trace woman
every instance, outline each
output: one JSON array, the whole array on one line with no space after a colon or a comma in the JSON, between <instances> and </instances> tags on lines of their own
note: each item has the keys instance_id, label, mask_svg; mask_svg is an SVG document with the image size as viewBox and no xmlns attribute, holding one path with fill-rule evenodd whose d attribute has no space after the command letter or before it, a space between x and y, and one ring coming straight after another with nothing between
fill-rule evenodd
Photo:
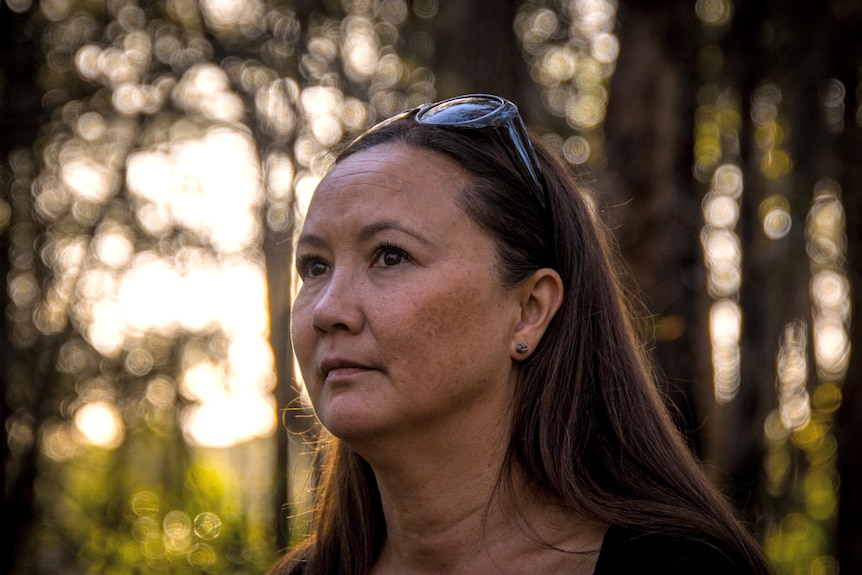
<instances>
[{"instance_id":1,"label":"woman","mask_svg":"<svg viewBox=\"0 0 862 575\"><path fill-rule=\"evenodd\" d=\"M295 352L318 418L332 436L326 447L312 535L272 570L278 574L531 573L768 573L768 568L756 545L706 479L670 421L635 338L601 232L564 168L543 148L534 148L513 103L492 95L470 95L424 106L379 124L346 148L316 191L296 247L296 266L303 283L294 305L292 331Z\"/></svg>"}]
</instances>

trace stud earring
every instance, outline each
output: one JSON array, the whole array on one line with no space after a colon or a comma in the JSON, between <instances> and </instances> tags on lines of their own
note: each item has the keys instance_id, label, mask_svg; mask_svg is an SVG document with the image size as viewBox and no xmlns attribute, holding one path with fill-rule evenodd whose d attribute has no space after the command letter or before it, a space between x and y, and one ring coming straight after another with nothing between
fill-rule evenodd
<instances>
[{"instance_id":1,"label":"stud earring","mask_svg":"<svg viewBox=\"0 0 862 575\"><path fill-rule=\"evenodd\" d=\"M529 351L529 347L526 343L520 342L516 345L516 349L515 347L517 353L522 354L526 353Z\"/></svg>"}]
</instances>

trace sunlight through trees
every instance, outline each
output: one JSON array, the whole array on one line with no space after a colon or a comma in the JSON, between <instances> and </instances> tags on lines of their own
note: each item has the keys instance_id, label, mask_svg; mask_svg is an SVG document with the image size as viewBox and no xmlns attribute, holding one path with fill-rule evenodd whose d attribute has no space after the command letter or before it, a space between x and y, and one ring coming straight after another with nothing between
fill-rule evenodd
<instances>
[{"instance_id":1,"label":"sunlight through trees","mask_svg":"<svg viewBox=\"0 0 862 575\"><path fill-rule=\"evenodd\" d=\"M154 0L5 0L0 7L0 191L6 294L3 317L4 523L9 526L2 567L13 573L259 573L304 532L303 506L314 483L305 446L318 431L295 374L287 333L293 288L292 237L335 146L390 114L461 91L498 92L518 102L529 124L578 174L595 209L618 235L620 250L645 293L645 326L692 445L751 520L778 574L836 573L861 567L862 557L840 538L841 524L858 538L859 507L840 495L861 471L846 455L855 453L859 420L858 324L858 216L862 185L858 164L861 128L862 11L854 2L831 0L819 8L721 0L651 3L604 0L538 0L450 3L433 0ZM802 39L809 25L820 42L809 50Z\"/></svg>"}]
</instances>

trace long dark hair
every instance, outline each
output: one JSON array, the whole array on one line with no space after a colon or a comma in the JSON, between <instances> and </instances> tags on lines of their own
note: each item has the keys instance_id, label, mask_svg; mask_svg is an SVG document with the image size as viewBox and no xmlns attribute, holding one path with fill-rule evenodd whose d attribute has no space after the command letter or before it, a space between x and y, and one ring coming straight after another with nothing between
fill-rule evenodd
<instances>
[{"instance_id":1,"label":"long dark hair","mask_svg":"<svg viewBox=\"0 0 862 575\"><path fill-rule=\"evenodd\" d=\"M554 234L548 233L547 212L521 179L503 148L480 130L461 131L421 125L405 118L373 131L345 149L336 161L386 142L407 145L442 154L457 161L474 176L459 200L463 209L496 241L500 282L513 287L539 269L552 265L564 280L564 301L534 353L520 365L513 406L512 433L500 484L509 481L517 468L536 492L587 518L640 530L683 534L714 542L751 565L758 574L770 572L754 540L736 518L731 505L712 487L672 422L633 329L633 317L614 267L604 232L564 166L542 146L536 147L550 199ZM375 478L371 467L347 446L333 437L328 443L318 492L313 533L304 543L290 551L272 573L304 573L308 575L368 574L378 555L385 536L385 524Z\"/></svg>"}]
</instances>

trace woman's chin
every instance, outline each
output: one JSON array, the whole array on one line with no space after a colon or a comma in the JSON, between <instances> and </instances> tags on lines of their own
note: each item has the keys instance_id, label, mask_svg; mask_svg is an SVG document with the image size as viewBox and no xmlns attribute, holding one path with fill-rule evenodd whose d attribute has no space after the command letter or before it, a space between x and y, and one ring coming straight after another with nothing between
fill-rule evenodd
<instances>
[{"instance_id":1,"label":"woman's chin","mask_svg":"<svg viewBox=\"0 0 862 575\"><path fill-rule=\"evenodd\" d=\"M384 431L386 426L375 413L363 405L358 405L343 398L338 398L318 412L318 417L325 428L334 436L349 443L380 436Z\"/></svg>"}]
</instances>

